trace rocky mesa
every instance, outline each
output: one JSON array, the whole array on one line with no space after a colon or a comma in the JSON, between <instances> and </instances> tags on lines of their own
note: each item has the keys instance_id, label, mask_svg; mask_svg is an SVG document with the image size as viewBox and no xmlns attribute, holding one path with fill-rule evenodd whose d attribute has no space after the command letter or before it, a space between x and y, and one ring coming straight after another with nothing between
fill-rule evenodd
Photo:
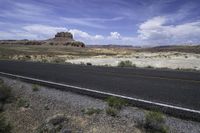
<instances>
[{"instance_id":1,"label":"rocky mesa","mask_svg":"<svg viewBox=\"0 0 200 133\"><path fill-rule=\"evenodd\" d=\"M4 44L4 45L8 44L19 45L62 45L66 46L79 47L85 47L85 44L82 42L74 40L73 35L69 32L58 32L55 36L55 37L50 39L44 40L26 40L28 39L20 40L0 40L0 44Z\"/></svg>"},{"instance_id":2,"label":"rocky mesa","mask_svg":"<svg viewBox=\"0 0 200 133\"><path fill-rule=\"evenodd\" d=\"M82 42L76 41L73 39L73 35L69 32L58 32L55 36L54 38L46 40L45 42L51 45L63 45L70 46L81 47L85 47L85 44Z\"/></svg>"}]
</instances>

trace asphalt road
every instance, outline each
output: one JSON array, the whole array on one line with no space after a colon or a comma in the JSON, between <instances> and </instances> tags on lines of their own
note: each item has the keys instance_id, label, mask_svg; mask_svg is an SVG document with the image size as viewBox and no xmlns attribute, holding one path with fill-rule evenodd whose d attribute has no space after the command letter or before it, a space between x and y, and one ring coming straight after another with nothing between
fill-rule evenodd
<instances>
[{"instance_id":1,"label":"asphalt road","mask_svg":"<svg viewBox=\"0 0 200 133\"><path fill-rule=\"evenodd\" d=\"M200 110L200 72L185 72L165 70L144 69L132 68L118 68L98 67L88 66L70 65L52 64L36 63L26 62L4 61L0 61L0 72L4 72L24 76L46 80L76 86L107 92L147 100L162 103L193 109Z\"/></svg>"}]
</instances>

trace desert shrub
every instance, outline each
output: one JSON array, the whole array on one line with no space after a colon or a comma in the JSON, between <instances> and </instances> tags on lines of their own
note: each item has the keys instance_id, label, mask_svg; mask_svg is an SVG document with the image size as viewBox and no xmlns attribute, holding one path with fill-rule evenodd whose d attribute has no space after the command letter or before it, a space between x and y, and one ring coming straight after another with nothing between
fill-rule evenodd
<instances>
[{"instance_id":1,"label":"desert shrub","mask_svg":"<svg viewBox=\"0 0 200 133\"><path fill-rule=\"evenodd\" d=\"M118 110L114 108L110 107L106 109L106 114L111 116L116 117L118 112Z\"/></svg>"},{"instance_id":2,"label":"desert shrub","mask_svg":"<svg viewBox=\"0 0 200 133\"><path fill-rule=\"evenodd\" d=\"M106 100L109 106L116 109L121 109L123 105L124 106L127 105L127 102L123 99L111 96L112 97L108 97Z\"/></svg>"},{"instance_id":3,"label":"desert shrub","mask_svg":"<svg viewBox=\"0 0 200 133\"><path fill-rule=\"evenodd\" d=\"M35 83L32 87L32 91L35 91L33 92L38 91L39 91L39 89L38 85L35 85Z\"/></svg>"},{"instance_id":4,"label":"desert shrub","mask_svg":"<svg viewBox=\"0 0 200 133\"><path fill-rule=\"evenodd\" d=\"M89 62L85 64L88 66L92 66L92 63Z\"/></svg>"},{"instance_id":5,"label":"desert shrub","mask_svg":"<svg viewBox=\"0 0 200 133\"><path fill-rule=\"evenodd\" d=\"M3 115L4 114L0 114L0 133L11 133L11 125L8 123Z\"/></svg>"},{"instance_id":6,"label":"desert shrub","mask_svg":"<svg viewBox=\"0 0 200 133\"><path fill-rule=\"evenodd\" d=\"M168 129L165 125L165 118L163 114L159 112L154 112L150 111L152 112L147 113L145 117L145 128L149 131L153 133L157 132L160 133L167 133L168 131Z\"/></svg>"},{"instance_id":7,"label":"desert shrub","mask_svg":"<svg viewBox=\"0 0 200 133\"><path fill-rule=\"evenodd\" d=\"M2 102L2 103L6 101L11 95L11 88L2 83L0 85L0 102ZM0 82L2 82L1 80Z\"/></svg>"},{"instance_id":8,"label":"desert shrub","mask_svg":"<svg viewBox=\"0 0 200 133\"><path fill-rule=\"evenodd\" d=\"M23 107L24 107L28 108L29 106L29 104L27 100L21 98L17 100L17 107L20 107L18 108Z\"/></svg>"},{"instance_id":9,"label":"desert shrub","mask_svg":"<svg viewBox=\"0 0 200 133\"><path fill-rule=\"evenodd\" d=\"M122 61L118 63L118 67L132 67L132 62L128 60L124 61Z\"/></svg>"},{"instance_id":10,"label":"desert shrub","mask_svg":"<svg viewBox=\"0 0 200 133\"><path fill-rule=\"evenodd\" d=\"M102 110L101 109L89 108L87 109L82 110L83 113L88 115L99 114Z\"/></svg>"},{"instance_id":11,"label":"desert shrub","mask_svg":"<svg viewBox=\"0 0 200 133\"><path fill-rule=\"evenodd\" d=\"M147 68L153 68L153 66L148 65Z\"/></svg>"}]
</instances>

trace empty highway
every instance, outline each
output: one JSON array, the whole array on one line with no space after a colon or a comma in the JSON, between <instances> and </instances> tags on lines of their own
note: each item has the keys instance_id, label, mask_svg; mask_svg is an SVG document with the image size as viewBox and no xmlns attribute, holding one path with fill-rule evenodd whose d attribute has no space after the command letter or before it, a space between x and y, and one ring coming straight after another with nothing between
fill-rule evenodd
<instances>
[{"instance_id":1,"label":"empty highway","mask_svg":"<svg viewBox=\"0 0 200 133\"><path fill-rule=\"evenodd\" d=\"M0 72L4 72L34 78L70 85L87 88L95 90L117 94L130 97L138 98L151 101L182 107L196 110L200 110L200 72L185 72L166 70L143 69L133 68L116 68L102 67L86 66L72 65L52 64L38 63L28 62L6 61L0 61Z\"/></svg>"}]
</instances>

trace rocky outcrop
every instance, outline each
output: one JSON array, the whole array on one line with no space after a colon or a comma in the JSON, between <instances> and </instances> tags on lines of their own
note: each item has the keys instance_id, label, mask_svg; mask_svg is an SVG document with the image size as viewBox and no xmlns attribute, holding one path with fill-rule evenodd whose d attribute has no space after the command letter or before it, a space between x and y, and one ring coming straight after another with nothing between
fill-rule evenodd
<instances>
[{"instance_id":1,"label":"rocky outcrop","mask_svg":"<svg viewBox=\"0 0 200 133\"><path fill-rule=\"evenodd\" d=\"M73 39L73 35L69 32L58 32L55 36L55 37L46 41L48 44L53 45L63 45L68 46L81 47L85 47L85 44L82 42L76 41Z\"/></svg>"}]
</instances>

